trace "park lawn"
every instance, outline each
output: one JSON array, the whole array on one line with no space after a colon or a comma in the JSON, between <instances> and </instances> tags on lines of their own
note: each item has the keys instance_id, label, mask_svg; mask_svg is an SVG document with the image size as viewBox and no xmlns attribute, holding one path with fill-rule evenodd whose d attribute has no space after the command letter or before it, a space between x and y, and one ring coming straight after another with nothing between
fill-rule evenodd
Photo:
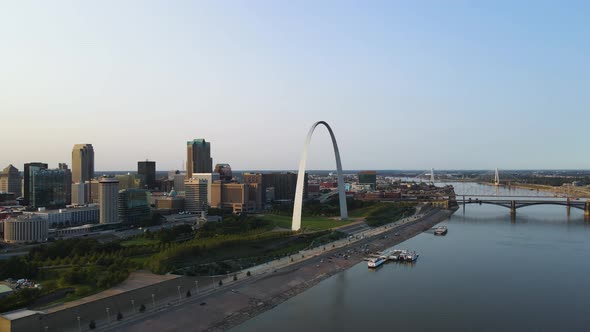
<instances>
[{"instance_id":1,"label":"park lawn","mask_svg":"<svg viewBox=\"0 0 590 332\"><path fill-rule=\"evenodd\" d=\"M293 235L287 237L271 238L263 240L252 240L240 243L236 245L230 245L212 248L197 255L193 254L180 257L174 258L172 272L179 274L187 273L190 275L214 275L233 272L252 266L264 263L268 261L295 254L313 244L317 241L321 243L330 237L338 237L337 232L325 231Z\"/></svg>"},{"instance_id":2,"label":"park lawn","mask_svg":"<svg viewBox=\"0 0 590 332\"><path fill-rule=\"evenodd\" d=\"M356 209L352 211L349 211L349 216L355 218L361 218L371 216L377 213L382 213L385 211L390 210L394 211L400 208L400 204L393 202L378 202L373 205L361 208Z\"/></svg>"},{"instance_id":3,"label":"park lawn","mask_svg":"<svg viewBox=\"0 0 590 332\"><path fill-rule=\"evenodd\" d=\"M330 229L348 224L351 221L343 221L331 219L327 217L315 216L313 217L302 217L302 228L309 231L317 231ZM287 229L291 229L292 223L292 216L287 216L272 214L267 214L260 217L261 219L272 222L274 226Z\"/></svg>"},{"instance_id":4,"label":"park lawn","mask_svg":"<svg viewBox=\"0 0 590 332\"><path fill-rule=\"evenodd\" d=\"M152 245L157 244L161 241L154 239L149 239L141 237L136 237L131 239L122 241L121 244L124 247L139 246Z\"/></svg>"},{"instance_id":5,"label":"park lawn","mask_svg":"<svg viewBox=\"0 0 590 332\"><path fill-rule=\"evenodd\" d=\"M138 266L144 266L145 264L150 258L153 254L145 254L147 255L136 256L129 258L130 261L134 263Z\"/></svg>"}]
</instances>

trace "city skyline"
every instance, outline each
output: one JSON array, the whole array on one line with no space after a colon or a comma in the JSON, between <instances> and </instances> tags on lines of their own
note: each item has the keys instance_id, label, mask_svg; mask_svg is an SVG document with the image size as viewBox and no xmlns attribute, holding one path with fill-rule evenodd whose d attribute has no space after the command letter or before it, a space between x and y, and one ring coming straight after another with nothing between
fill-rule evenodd
<instances>
[{"instance_id":1,"label":"city skyline","mask_svg":"<svg viewBox=\"0 0 590 332\"><path fill-rule=\"evenodd\" d=\"M571 1L566 5L541 2L515 4L505 1L482 4L428 2L422 5L380 1L364 7L342 2L305 3L251 2L180 3L171 8L162 2L91 4L57 2L50 5L20 2L0 5L0 36L5 43L0 61L0 105L2 116L0 167L13 164L20 170L25 162L40 161L53 165L70 160L71 145L82 142L94 144L97 170L133 170L138 160L156 160L159 170L178 169L186 162L185 141L202 136L213 144L213 163L228 163L235 169L295 169L303 147L305 131L317 120L330 122L340 143L343 169L528 169L589 169L590 161L584 156L585 143L580 139L588 119L590 72L585 60L590 57L590 47L584 41L590 30L585 23L588 3ZM333 169L333 156L324 152L330 149L327 132L319 131L310 146L309 169Z\"/></svg>"},{"instance_id":2,"label":"city skyline","mask_svg":"<svg viewBox=\"0 0 590 332\"><path fill-rule=\"evenodd\" d=\"M0 1L0 332L63 331L279 331L283 332L388 330L417 331L586 331L588 327L585 253L590 251L590 165L585 138L590 120L590 21L590 1L428 0L320 0L138 0L89 2L65 0Z\"/></svg>"}]
</instances>

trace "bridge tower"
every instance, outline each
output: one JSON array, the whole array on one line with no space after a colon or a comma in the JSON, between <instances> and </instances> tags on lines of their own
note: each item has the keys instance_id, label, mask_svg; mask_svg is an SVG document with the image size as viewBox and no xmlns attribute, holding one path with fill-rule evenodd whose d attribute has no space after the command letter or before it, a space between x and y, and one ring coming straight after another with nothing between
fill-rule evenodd
<instances>
[{"instance_id":1,"label":"bridge tower","mask_svg":"<svg viewBox=\"0 0 590 332\"><path fill-rule=\"evenodd\" d=\"M435 180L434 174L434 170L435 169L431 168L430 176L430 180L431 184L434 184Z\"/></svg>"},{"instance_id":2,"label":"bridge tower","mask_svg":"<svg viewBox=\"0 0 590 332\"><path fill-rule=\"evenodd\" d=\"M495 170L494 184L495 186L499 186L500 184L499 171L497 167Z\"/></svg>"},{"instance_id":3,"label":"bridge tower","mask_svg":"<svg viewBox=\"0 0 590 332\"><path fill-rule=\"evenodd\" d=\"M584 209L584 215L586 220L590 220L590 199L586 201Z\"/></svg>"},{"instance_id":4,"label":"bridge tower","mask_svg":"<svg viewBox=\"0 0 590 332\"><path fill-rule=\"evenodd\" d=\"M514 200L512 200L510 204L510 212L511 216L515 216L516 214L516 201Z\"/></svg>"}]
</instances>

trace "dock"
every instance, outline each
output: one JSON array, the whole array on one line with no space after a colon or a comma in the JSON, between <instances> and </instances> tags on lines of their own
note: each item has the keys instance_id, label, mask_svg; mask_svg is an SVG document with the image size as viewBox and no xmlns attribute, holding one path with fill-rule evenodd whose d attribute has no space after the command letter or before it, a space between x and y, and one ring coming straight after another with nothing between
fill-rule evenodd
<instances>
[{"instance_id":1,"label":"dock","mask_svg":"<svg viewBox=\"0 0 590 332\"><path fill-rule=\"evenodd\" d=\"M403 249L389 249L382 252L375 254L370 255L363 260L367 261L371 261L375 259L383 259L385 262L390 261L408 262L412 262L416 261L419 255L416 251L412 251Z\"/></svg>"}]
</instances>

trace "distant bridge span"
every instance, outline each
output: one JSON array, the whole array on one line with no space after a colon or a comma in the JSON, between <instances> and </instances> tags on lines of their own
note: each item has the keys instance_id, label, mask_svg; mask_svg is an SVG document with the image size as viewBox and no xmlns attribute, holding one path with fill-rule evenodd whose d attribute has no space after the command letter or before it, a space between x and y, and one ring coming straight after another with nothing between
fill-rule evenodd
<instances>
[{"instance_id":1,"label":"distant bridge span","mask_svg":"<svg viewBox=\"0 0 590 332\"><path fill-rule=\"evenodd\" d=\"M482 204L495 205L505 207L510 209L511 214L516 214L516 210L520 208L537 205L554 205L565 206L569 208L574 208L578 209L583 210L586 217L590 217L590 200L584 201L558 200L492 200L486 199L482 200L478 199L471 199L467 200L463 199L464 200L457 200L457 204L464 206L470 204Z\"/></svg>"}]
</instances>

